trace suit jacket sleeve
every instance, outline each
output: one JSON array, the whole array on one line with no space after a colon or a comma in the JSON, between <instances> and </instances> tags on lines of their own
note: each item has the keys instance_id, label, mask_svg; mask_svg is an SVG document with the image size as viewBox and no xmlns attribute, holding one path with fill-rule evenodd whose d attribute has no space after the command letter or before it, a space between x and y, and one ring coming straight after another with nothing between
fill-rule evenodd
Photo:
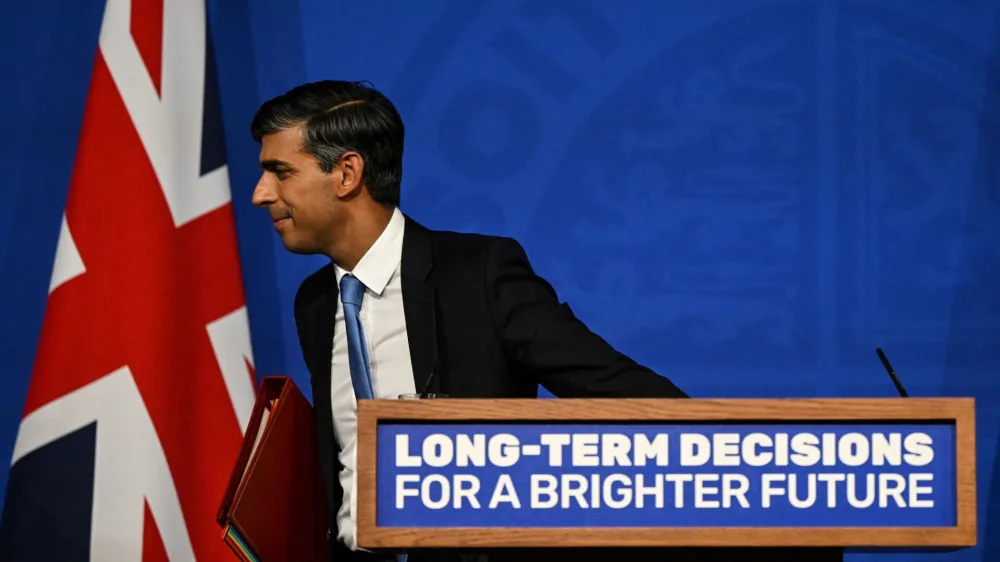
<instances>
[{"instance_id":1,"label":"suit jacket sleeve","mask_svg":"<svg viewBox=\"0 0 1000 562\"><path fill-rule=\"evenodd\" d=\"M497 238L491 245L486 266L486 283L494 324L508 359L519 374L531 377L555 395L561 397L661 397L680 398L688 396L670 381L618 352L577 318L566 303L560 303L554 290L549 283L535 273L521 245L511 238Z\"/></svg>"}]
</instances>

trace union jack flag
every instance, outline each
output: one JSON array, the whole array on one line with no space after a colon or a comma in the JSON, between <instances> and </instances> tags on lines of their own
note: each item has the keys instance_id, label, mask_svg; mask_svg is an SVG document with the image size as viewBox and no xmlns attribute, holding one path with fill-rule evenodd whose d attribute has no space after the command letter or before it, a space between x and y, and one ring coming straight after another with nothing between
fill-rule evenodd
<instances>
[{"instance_id":1,"label":"union jack flag","mask_svg":"<svg viewBox=\"0 0 1000 562\"><path fill-rule=\"evenodd\" d=\"M167 560L231 560L214 518L253 405L255 376L204 0L108 0L53 270L39 347L14 451L0 532L0 558L7 561L85 560L121 562Z\"/></svg>"}]
</instances>

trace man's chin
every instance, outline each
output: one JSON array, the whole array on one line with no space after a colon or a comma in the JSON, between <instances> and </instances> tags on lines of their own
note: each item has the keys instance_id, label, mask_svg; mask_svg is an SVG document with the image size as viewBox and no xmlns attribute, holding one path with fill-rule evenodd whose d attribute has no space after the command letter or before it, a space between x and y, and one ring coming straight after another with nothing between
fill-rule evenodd
<instances>
[{"instance_id":1,"label":"man's chin","mask_svg":"<svg viewBox=\"0 0 1000 562\"><path fill-rule=\"evenodd\" d=\"M286 244L285 247L289 252L298 255L315 255L321 253L314 248L299 247L295 246L291 246Z\"/></svg>"},{"instance_id":2,"label":"man's chin","mask_svg":"<svg viewBox=\"0 0 1000 562\"><path fill-rule=\"evenodd\" d=\"M286 249L291 253L298 255L314 255L320 253L314 250L294 247L290 247L286 245Z\"/></svg>"},{"instance_id":3,"label":"man's chin","mask_svg":"<svg viewBox=\"0 0 1000 562\"><path fill-rule=\"evenodd\" d=\"M287 236L282 236L282 242L287 251L294 254L301 255L314 255L320 253L316 248L310 245L299 242Z\"/></svg>"}]
</instances>

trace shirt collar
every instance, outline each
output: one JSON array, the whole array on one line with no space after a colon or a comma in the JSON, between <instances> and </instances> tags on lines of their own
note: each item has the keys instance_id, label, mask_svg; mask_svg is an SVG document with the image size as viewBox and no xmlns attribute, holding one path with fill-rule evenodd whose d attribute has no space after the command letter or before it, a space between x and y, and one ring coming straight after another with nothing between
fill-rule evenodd
<instances>
[{"instance_id":1,"label":"shirt collar","mask_svg":"<svg viewBox=\"0 0 1000 562\"><path fill-rule=\"evenodd\" d=\"M397 206L393 211L392 217L386 227L374 243L359 261L351 273L361 281L368 290L380 296L401 262L403 237L405 226L405 218ZM343 276L348 272L335 264L335 269L338 286Z\"/></svg>"}]
</instances>

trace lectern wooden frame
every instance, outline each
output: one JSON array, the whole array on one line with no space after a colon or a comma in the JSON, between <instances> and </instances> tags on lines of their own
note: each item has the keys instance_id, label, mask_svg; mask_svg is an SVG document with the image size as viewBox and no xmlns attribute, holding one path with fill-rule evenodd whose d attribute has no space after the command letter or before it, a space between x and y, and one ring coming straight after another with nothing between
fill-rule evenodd
<instances>
[{"instance_id":1,"label":"lectern wooden frame","mask_svg":"<svg viewBox=\"0 0 1000 562\"><path fill-rule=\"evenodd\" d=\"M357 533L359 546L372 549L390 549L436 547L458 547L473 548L570 546L577 547L707 547L730 546L761 547L785 546L832 547L973 547L977 540L975 404L972 398L896 398L892 399L548 399L495 399L375 400L359 401L358 422L358 508ZM953 424L955 429L955 451L957 524L951 527L721 528L634 528L389 528L377 526L377 426L384 422L504 422L508 423L589 422L695 422L714 423L723 421L770 423L810 422L927 423Z\"/></svg>"}]
</instances>

